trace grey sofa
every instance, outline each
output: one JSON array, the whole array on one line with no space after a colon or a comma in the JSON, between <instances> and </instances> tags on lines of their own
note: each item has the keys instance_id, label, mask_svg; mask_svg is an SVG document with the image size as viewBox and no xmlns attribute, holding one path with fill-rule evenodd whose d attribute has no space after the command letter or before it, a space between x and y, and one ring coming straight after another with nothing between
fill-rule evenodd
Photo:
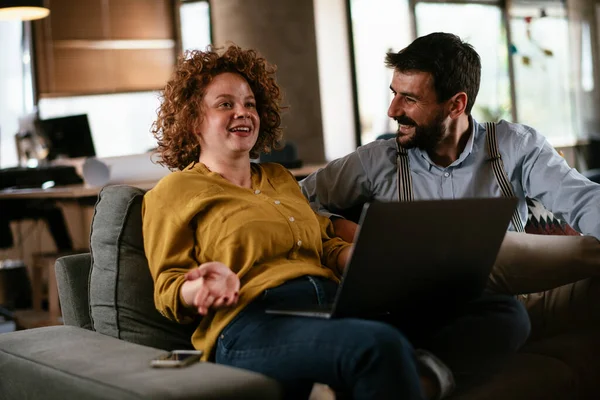
<instances>
[{"instance_id":1,"label":"grey sofa","mask_svg":"<svg viewBox=\"0 0 600 400\"><path fill-rule=\"evenodd\" d=\"M65 326L50 327L0 334L0 399L196 399L281 398L281 389L277 382L259 374L209 363L199 363L183 369L156 370L149 367L149 361L166 350L191 347L189 338L194 325L177 325L165 319L154 309L152 282L144 255L141 228L141 202L144 191L127 186L110 186L103 189L96 204L90 243L91 253L60 258L55 266ZM456 393L451 399L472 400L597 399L600 392L600 328L591 328L543 339L534 338L517 354L509 358L500 371L486 381ZM331 393L321 392L329 397Z\"/></svg>"},{"instance_id":2,"label":"grey sofa","mask_svg":"<svg viewBox=\"0 0 600 400\"><path fill-rule=\"evenodd\" d=\"M182 369L152 369L149 364L150 360L170 349L192 348L190 338L194 325L184 326L170 322L156 311L153 304L153 285L144 255L141 231L141 202L144 191L128 186L113 186L102 189L95 208L90 241L90 253L64 257L56 262L56 271L64 325L0 334L0 399L244 399L279 399L281 395L279 384L270 378L252 372L209 363L198 363Z\"/></svg>"}]
</instances>

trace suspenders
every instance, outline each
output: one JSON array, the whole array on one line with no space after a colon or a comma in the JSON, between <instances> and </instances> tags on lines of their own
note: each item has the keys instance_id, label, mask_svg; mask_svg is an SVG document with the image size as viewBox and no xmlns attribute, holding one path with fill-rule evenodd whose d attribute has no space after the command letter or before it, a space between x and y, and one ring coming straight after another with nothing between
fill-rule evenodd
<instances>
[{"instance_id":1,"label":"suspenders","mask_svg":"<svg viewBox=\"0 0 600 400\"><path fill-rule=\"evenodd\" d=\"M410 173L409 156L407 150L400 146L396 139L397 155L397 177L398 197L398 201L402 202L413 201L413 190L412 177Z\"/></svg>"},{"instance_id":2,"label":"suspenders","mask_svg":"<svg viewBox=\"0 0 600 400\"><path fill-rule=\"evenodd\" d=\"M486 142L488 153L497 182L504 197L516 197L503 165L501 155L498 149L498 146L496 134L496 124L494 123L488 122L485 124L487 133L486 138ZM512 218L512 222L514 229L518 232L525 232L524 228L517 209L515 209Z\"/></svg>"},{"instance_id":3,"label":"suspenders","mask_svg":"<svg viewBox=\"0 0 600 400\"><path fill-rule=\"evenodd\" d=\"M504 197L516 197L503 165L502 159L498 147L496 133L496 123L485 123L487 133L486 138L487 149L494 174ZM407 150L401 147L396 140L397 152L397 173L398 201L414 201L412 179L410 171L409 158ZM519 215L518 210L515 210L512 219L513 228L518 232L524 232L524 228Z\"/></svg>"}]
</instances>

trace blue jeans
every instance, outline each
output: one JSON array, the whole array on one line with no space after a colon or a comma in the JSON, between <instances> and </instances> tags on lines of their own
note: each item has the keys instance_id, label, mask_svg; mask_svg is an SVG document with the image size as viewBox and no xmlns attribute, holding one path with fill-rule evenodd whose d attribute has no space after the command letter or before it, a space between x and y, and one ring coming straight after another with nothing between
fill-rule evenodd
<instances>
[{"instance_id":1,"label":"blue jeans","mask_svg":"<svg viewBox=\"0 0 600 400\"><path fill-rule=\"evenodd\" d=\"M332 303L338 284L321 278L303 277L264 292L262 296L249 305L221 332L216 349L216 362L260 372L281 382L286 392L285 398L307 398L314 382L325 383L336 391L345 393L355 399L398 398L410 400L423 398L412 344L399 328L404 320L395 321L392 315L384 321L350 318L329 320L265 314L264 309L278 305L310 305ZM431 321L422 329L410 329L411 336L418 340L420 346L433 352L460 375L478 371L486 364L516 350L523 344L529 333L529 322L526 311L519 302L509 296L485 296L462 310L462 314L442 319L435 330Z\"/></svg>"}]
</instances>

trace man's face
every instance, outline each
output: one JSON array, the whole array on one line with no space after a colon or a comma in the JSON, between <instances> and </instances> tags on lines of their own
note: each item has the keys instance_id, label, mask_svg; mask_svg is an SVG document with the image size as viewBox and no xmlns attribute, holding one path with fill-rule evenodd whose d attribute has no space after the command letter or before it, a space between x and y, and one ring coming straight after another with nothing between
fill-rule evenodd
<instances>
[{"instance_id":1,"label":"man's face","mask_svg":"<svg viewBox=\"0 0 600 400\"><path fill-rule=\"evenodd\" d=\"M398 123L397 135L399 144L405 148L412 148L416 147L426 151L434 149L447 133L445 122L447 115L444 105L438 103L436 93L433 86L433 78L430 73L415 71L402 72L395 70L390 87L394 96L388 110L388 116Z\"/></svg>"}]
</instances>

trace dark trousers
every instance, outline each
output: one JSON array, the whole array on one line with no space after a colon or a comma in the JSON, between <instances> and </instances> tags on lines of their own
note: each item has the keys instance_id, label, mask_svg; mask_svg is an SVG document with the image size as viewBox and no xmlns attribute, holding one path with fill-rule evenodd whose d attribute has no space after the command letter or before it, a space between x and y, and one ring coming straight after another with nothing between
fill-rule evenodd
<instances>
[{"instance_id":1,"label":"dark trousers","mask_svg":"<svg viewBox=\"0 0 600 400\"><path fill-rule=\"evenodd\" d=\"M398 398L409 400L423 398L413 351L415 347L424 348L435 354L452 369L460 383L500 362L505 355L515 352L525 341L530 331L529 319L523 306L514 297L488 294L442 318L432 318L422 327L412 325L404 319L390 315L384 321L352 318L330 320L265 314L264 309L277 305L310 305L331 303L338 286L333 282L313 277L304 277L286 283L276 288L268 290L244 310L223 330L217 343L216 362L256 371L280 381L286 390L286 398L307 398L314 382L325 383L338 392L346 393L355 399Z\"/></svg>"}]
</instances>

